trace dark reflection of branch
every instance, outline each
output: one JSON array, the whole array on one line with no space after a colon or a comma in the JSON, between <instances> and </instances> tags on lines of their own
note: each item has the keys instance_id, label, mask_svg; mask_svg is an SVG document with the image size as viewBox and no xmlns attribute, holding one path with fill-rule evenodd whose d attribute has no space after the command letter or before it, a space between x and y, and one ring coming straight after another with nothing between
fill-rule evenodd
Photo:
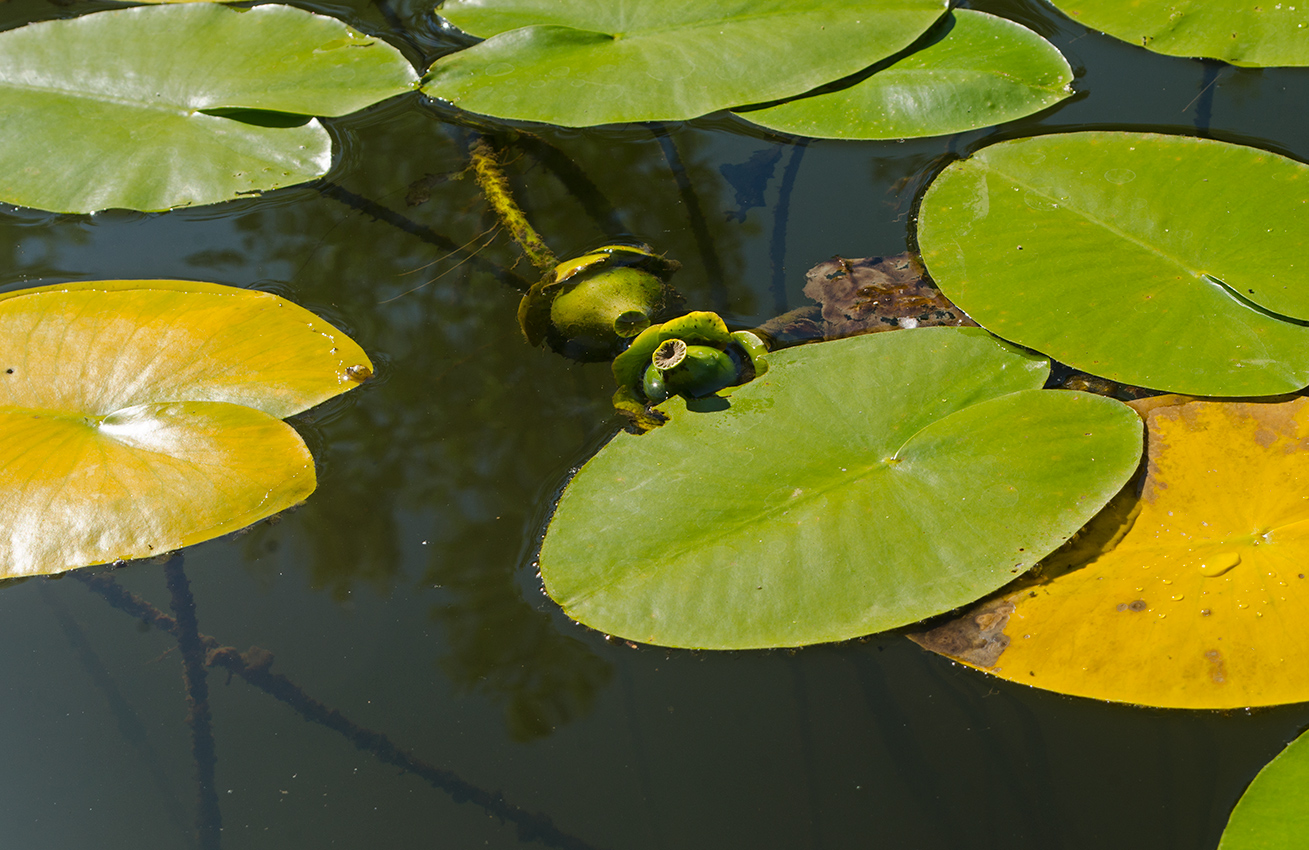
<instances>
[{"instance_id":1,"label":"dark reflection of branch","mask_svg":"<svg viewBox=\"0 0 1309 850\"><path fill-rule=\"evenodd\" d=\"M723 268L710 232L697 194L674 141L666 128L661 125L652 125L652 129L675 180L700 254L704 271L709 277L712 293L713 309L717 312L726 312L728 304Z\"/></svg>"},{"instance_id":2,"label":"dark reflection of branch","mask_svg":"<svg viewBox=\"0 0 1309 850\"><path fill-rule=\"evenodd\" d=\"M175 792L175 784L160 767L159 758L141 721L101 661L93 646L58 594L51 591L47 582L41 581L38 586L42 598L50 608L92 682L105 698L123 739L136 749L152 779L169 817L184 836L188 846L196 846Z\"/></svg>"},{"instance_id":3,"label":"dark reflection of branch","mask_svg":"<svg viewBox=\"0 0 1309 850\"><path fill-rule=\"evenodd\" d=\"M790 208L790 198L807 143L807 139L799 139L793 147L785 169L780 187L769 251L771 270L771 286L774 302L774 312L778 314L785 313L789 306L786 287L785 260L787 230Z\"/></svg>"},{"instance_id":4,"label":"dark reflection of branch","mask_svg":"<svg viewBox=\"0 0 1309 850\"><path fill-rule=\"evenodd\" d=\"M529 154L556 176L600 229L609 235L625 234L630 232L617 210L602 190L576 162L562 151L535 134L520 132L513 139L513 144Z\"/></svg>"},{"instance_id":5,"label":"dark reflection of branch","mask_svg":"<svg viewBox=\"0 0 1309 850\"><path fill-rule=\"evenodd\" d=\"M535 841L564 850L595 850L590 844L557 828L546 814L527 811L506 801L501 793L489 791L464 781L452 772L423 761L399 747L385 735L358 725L336 710L311 697L299 686L282 674L272 673L273 653L253 646L243 654L215 638L195 631L193 651L205 650L204 664L222 667L291 707L304 718L320 724L344 736L359 749L370 753L381 761L418 776L459 803L470 802L499 819L513 824L521 841ZM121 586L109 575L78 572L72 574L119 610L177 638L182 646L186 630L182 620L188 616L194 626L194 606L180 569L180 560L176 559L164 568L166 572L174 565L186 598L177 606L178 618L170 617L144 599ZM170 591L174 586L174 577L169 573Z\"/></svg>"},{"instance_id":6,"label":"dark reflection of branch","mask_svg":"<svg viewBox=\"0 0 1309 850\"><path fill-rule=\"evenodd\" d=\"M171 598L171 605L176 615L176 635L183 662L183 679L188 709L186 719L192 733L192 746L197 772L197 804L196 823L200 847L204 850L218 850L221 844L221 819L215 786L215 768L216 758L208 698L207 677L202 643L199 636L194 599L182 566L182 559L179 555L171 558L164 566L163 570Z\"/></svg>"},{"instance_id":7,"label":"dark reflection of branch","mask_svg":"<svg viewBox=\"0 0 1309 850\"><path fill-rule=\"evenodd\" d=\"M513 272L502 268L470 251L466 247L376 202L328 181L323 181L320 185L321 194L394 227L425 242L436 246L447 252L450 258L457 257L462 261L468 261L478 270L492 273L503 282L520 291L530 289L531 283Z\"/></svg>"}]
</instances>

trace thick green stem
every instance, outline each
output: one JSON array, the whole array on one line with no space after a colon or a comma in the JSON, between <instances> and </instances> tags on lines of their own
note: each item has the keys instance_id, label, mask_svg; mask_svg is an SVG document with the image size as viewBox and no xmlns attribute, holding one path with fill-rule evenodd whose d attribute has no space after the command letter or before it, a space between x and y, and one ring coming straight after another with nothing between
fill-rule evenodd
<instances>
[{"instance_id":1,"label":"thick green stem","mask_svg":"<svg viewBox=\"0 0 1309 850\"><path fill-rule=\"evenodd\" d=\"M543 273L551 272L558 263L558 259L546 245L513 198L508 183L500 167L495 151L485 139L478 139L471 148L472 165L477 182L487 200L504 226L508 228L512 236L532 264Z\"/></svg>"}]
</instances>

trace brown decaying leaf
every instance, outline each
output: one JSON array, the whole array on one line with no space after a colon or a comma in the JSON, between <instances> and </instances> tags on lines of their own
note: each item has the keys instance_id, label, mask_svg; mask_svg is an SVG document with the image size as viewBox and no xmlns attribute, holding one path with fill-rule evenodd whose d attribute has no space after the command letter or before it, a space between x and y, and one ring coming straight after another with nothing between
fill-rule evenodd
<instances>
[{"instance_id":1,"label":"brown decaying leaf","mask_svg":"<svg viewBox=\"0 0 1309 850\"><path fill-rule=\"evenodd\" d=\"M806 274L805 295L821 304L825 339L832 339L896 329L929 326L977 326L928 279L915 259L908 253L889 257L871 257L856 259L837 257L817 265Z\"/></svg>"}]
</instances>

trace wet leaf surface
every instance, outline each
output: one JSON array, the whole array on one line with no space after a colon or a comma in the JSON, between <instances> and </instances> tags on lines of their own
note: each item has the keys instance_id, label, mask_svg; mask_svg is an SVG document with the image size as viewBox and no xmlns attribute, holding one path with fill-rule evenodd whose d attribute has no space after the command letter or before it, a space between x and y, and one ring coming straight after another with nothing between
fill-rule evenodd
<instances>
[{"instance_id":1,"label":"wet leaf surface","mask_svg":"<svg viewBox=\"0 0 1309 850\"><path fill-rule=\"evenodd\" d=\"M1070 96L1073 73L1066 60L1053 45L1021 24L978 11L959 9L952 11L926 44L886 67L779 105L737 113L744 119L775 130L804 136L841 139L899 139L952 134L1006 122L1044 110Z\"/></svg>"},{"instance_id":2,"label":"wet leaf surface","mask_svg":"<svg viewBox=\"0 0 1309 850\"><path fill-rule=\"evenodd\" d=\"M917 236L926 268L937 285L975 321L998 335L1091 374L1151 389L1214 396L1273 395L1297 390L1309 383L1309 264L1303 256L1304 235L1309 232L1309 166L1266 151L1206 139L1139 133L1090 131L1043 136L997 143L947 167L931 184L922 202Z\"/></svg>"},{"instance_id":3,"label":"wet leaf surface","mask_svg":"<svg viewBox=\"0 0 1309 850\"><path fill-rule=\"evenodd\" d=\"M39 22L0 34L0 201L60 212L92 212L113 207L152 211L213 203L311 180L326 173L332 158L330 136L313 116L340 116L415 87L417 74L397 50L336 20L286 6L267 5L241 10L213 3L187 3L106 11L67 20Z\"/></svg>"},{"instance_id":4,"label":"wet leaf surface","mask_svg":"<svg viewBox=\"0 0 1309 850\"><path fill-rule=\"evenodd\" d=\"M547 592L574 618L596 629L642 643L703 648L790 646L845 639L910 623L965 604L1008 581L1065 541L1119 489L1138 463L1141 428L1135 413L1117 402L1080 393L1041 391L1048 365L973 328L930 328L801 346L771 355L769 372L722 398L667 402L659 407L672 421L643 436L619 434L582 468L563 495L539 555Z\"/></svg>"},{"instance_id":5,"label":"wet leaf surface","mask_svg":"<svg viewBox=\"0 0 1309 850\"><path fill-rule=\"evenodd\" d=\"M475 0L447 0L437 12L459 28L486 41L439 59L430 69L423 91L469 112L576 127L635 121L688 119L730 107L790 97L861 70L907 47L946 12L941 0L883 0L873 6L860 0L756 0L746 3L723 0L670 0L658 3L618 0L602 3L561 3L556 0L517 0L488 4Z\"/></svg>"},{"instance_id":6,"label":"wet leaf surface","mask_svg":"<svg viewBox=\"0 0 1309 850\"><path fill-rule=\"evenodd\" d=\"M274 295L209 284L174 281L98 281L16 291L0 296L0 496L6 509L0 520L0 577L54 573L81 566L156 555L241 528L303 500L315 487L314 462L298 433L279 420L355 387L371 373L371 363L354 342L320 318Z\"/></svg>"},{"instance_id":7,"label":"wet leaf surface","mask_svg":"<svg viewBox=\"0 0 1309 850\"><path fill-rule=\"evenodd\" d=\"M1309 398L1280 402L1207 402L1167 396L1132 402L1147 420L1148 465L1138 498L1134 489L1121 495L1083 531L1077 542L981 607L913 639L928 648L1010 680L1063 693L1136 704L1182 708L1228 708L1309 701L1309 633L1303 622L1309 606L1309 498Z\"/></svg>"},{"instance_id":8,"label":"wet leaf surface","mask_svg":"<svg viewBox=\"0 0 1309 850\"><path fill-rule=\"evenodd\" d=\"M1287 2L1251 3L1238 0L1080 0L1052 0L1053 5L1079 23L1156 52L1175 56L1216 58L1238 65L1267 66L1309 66L1309 6Z\"/></svg>"}]
</instances>

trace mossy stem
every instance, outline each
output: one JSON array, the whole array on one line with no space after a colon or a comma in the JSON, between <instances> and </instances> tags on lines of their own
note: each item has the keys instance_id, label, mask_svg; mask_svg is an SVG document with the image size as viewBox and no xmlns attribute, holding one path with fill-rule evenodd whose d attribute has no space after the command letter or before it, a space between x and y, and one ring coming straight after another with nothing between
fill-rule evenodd
<instances>
[{"instance_id":1,"label":"mossy stem","mask_svg":"<svg viewBox=\"0 0 1309 850\"><path fill-rule=\"evenodd\" d=\"M216 755L208 693L204 646L199 634L194 600L188 580L183 570L181 555L173 555L163 567L178 628L177 639L183 662L183 678L186 694L187 711L186 720L192 731L192 746L198 780L196 824L200 850L220 850L222 827L215 782Z\"/></svg>"},{"instance_id":2,"label":"mossy stem","mask_svg":"<svg viewBox=\"0 0 1309 850\"><path fill-rule=\"evenodd\" d=\"M532 264L543 273L551 272L559 261L527 219L524 213L513 198L506 178L500 166L496 152L486 138L478 138L471 147L470 154L475 178L489 204Z\"/></svg>"}]
</instances>

